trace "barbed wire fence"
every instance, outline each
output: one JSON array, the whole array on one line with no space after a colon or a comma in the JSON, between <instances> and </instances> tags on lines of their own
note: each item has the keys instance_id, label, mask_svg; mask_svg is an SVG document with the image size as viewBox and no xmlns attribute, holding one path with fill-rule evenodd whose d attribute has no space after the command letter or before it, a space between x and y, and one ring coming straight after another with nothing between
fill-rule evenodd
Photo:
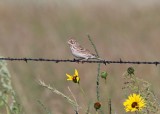
<instances>
[{"instance_id":1,"label":"barbed wire fence","mask_svg":"<svg viewBox=\"0 0 160 114\"><path fill-rule=\"evenodd\" d=\"M70 59L55 59L39 58L29 58L23 57L25 58L20 58L4 57L0 57L0 60L11 61L20 61L18 62L22 61L26 62L26 63L30 61L39 62L49 62L60 63L64 62L79 63L83 63L81 64L86 63L99 63L107 65L108 64L145 64L152 65L156 65L156 66L160 64L160 61L127 61L120 59L115 61L109 60L86 60Z\"/></svg>"}]
</instances>

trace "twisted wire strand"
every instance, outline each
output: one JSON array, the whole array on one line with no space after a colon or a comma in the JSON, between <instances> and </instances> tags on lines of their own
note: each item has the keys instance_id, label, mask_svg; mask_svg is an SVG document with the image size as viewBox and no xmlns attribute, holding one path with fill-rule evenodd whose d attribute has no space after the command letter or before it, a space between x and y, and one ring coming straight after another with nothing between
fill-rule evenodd
<instances>
[{"instance_id":1,"label":"twisted wire strand","mask_svg":"<svg viewBox=\"0 0 160 114\"><path fill-rule=\"evenodd\" d=\"M56 63L67 62L80 63L84 64L82 63L97 63L106 64L104 65L109 64L146 64L150 65L151 64L156 65L156 66L160 64L160 61L126 61L121 59L119 60L114 61L108 60L85 60L69 59L55 59L39 58L29 58L23 57L25 58L19 58L5 57L1 57L0 60L11 61L25 61L26 63L30 61L40 62L44 61L45 62L54 62Z\"/></svg>"}]
</instances>

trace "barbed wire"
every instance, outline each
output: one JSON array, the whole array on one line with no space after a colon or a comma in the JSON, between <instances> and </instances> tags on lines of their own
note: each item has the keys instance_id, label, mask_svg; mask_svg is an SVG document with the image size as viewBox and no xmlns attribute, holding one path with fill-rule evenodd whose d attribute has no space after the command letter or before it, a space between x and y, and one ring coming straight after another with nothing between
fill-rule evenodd
<instances>
[{"instance_id":1,"label":"barbed wire","mask_svg":"<svg viewBox=\"0 0 160 114\"><path fill-rule=\"evenodd\" d=\"M160 61L125 61L121 59L117 60L118 61L103 60L86 60L70 59L54 59L38 58L17 58L5 57L1 57L0 60L11 61L25 61L27 63L29 61L39 61L43 62L41 61L52 62L58 63L65 62L66 62L83 63L81 64L86 63L101 63L106 65L107 64L151 64L156 65L156 66L160 64Z\"/></svg>"}]
</instances>

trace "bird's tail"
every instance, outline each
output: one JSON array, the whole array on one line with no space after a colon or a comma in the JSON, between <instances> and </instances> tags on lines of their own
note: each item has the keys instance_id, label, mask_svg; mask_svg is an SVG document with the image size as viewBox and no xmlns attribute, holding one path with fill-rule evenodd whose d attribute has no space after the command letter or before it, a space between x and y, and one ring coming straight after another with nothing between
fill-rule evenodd
<instances>
[{"instance_id":1,"label":"bird's tail","mask_svg":"<svg viewBox=\"0 0 160 114\"><path fill-rule=\"evenodd\" d=\"M94 59L101 60L105 60L103 59L98 57L98 56L94 54L92 54L96 57L92 59Z\"/></svg>"},{"instance_id":2,"label":"bird's tail","mask_svg":"<svg viewBox=\"0 0 160 114\"><path fill-rule=\"evenodd\" d=\"M105 59L99 58L95 58L95 59L103 61Z\"/></svg>"}]
</instances>

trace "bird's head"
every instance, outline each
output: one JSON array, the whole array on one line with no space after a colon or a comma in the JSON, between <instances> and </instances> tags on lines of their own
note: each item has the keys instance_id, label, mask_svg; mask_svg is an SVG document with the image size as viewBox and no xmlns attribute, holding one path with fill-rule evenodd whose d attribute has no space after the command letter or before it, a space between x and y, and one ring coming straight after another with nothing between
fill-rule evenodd
<instances>
[{"instance_id":1,"label":"bird's head","mask_svg":"<svg viewBox=\"0 0 160 114\"><path fill-rule=\"evenodd\" d=\"M70 45L76 45L77 43L78 42L74 39L72 38L66 42Z\"/></svg>"}]
</instances>

